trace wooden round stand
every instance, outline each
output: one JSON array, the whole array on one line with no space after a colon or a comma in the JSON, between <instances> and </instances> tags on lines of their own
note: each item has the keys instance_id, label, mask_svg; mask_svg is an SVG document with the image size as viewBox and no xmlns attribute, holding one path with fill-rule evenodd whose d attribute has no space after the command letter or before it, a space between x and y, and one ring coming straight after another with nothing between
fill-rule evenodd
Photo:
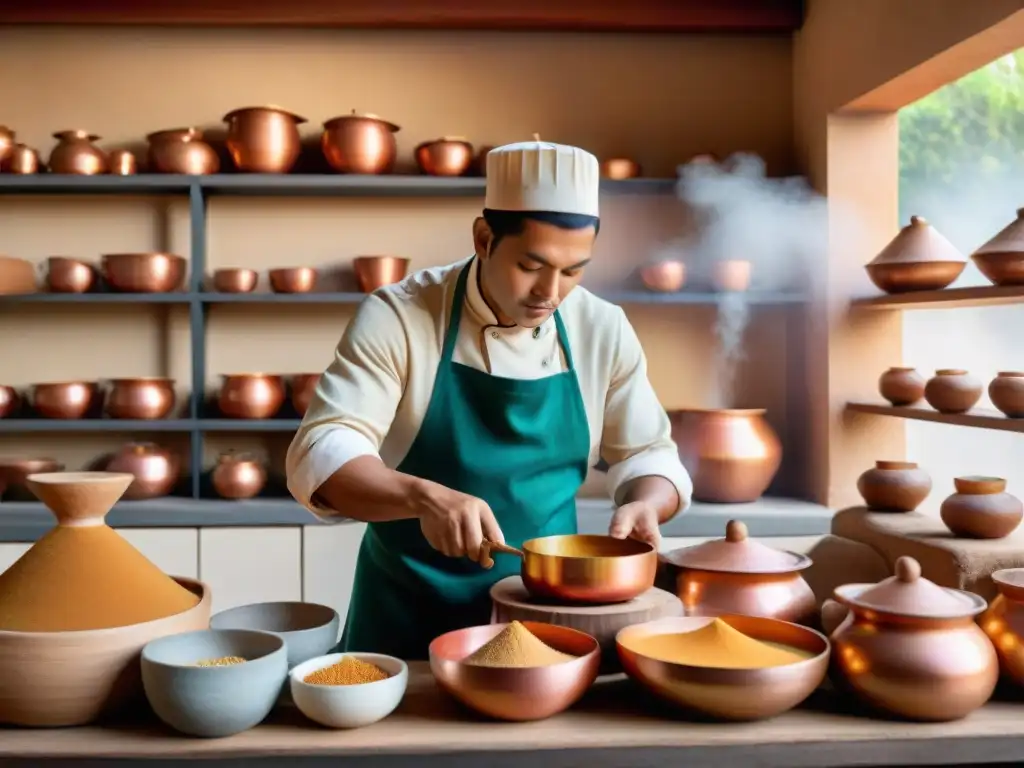
<instances>
[{"instance_id":1,"label":"wooden round stand","mask_svg":"<svg viewBox=\"0 0 1024 768\"><path fill-rule=\"evenodd\" d=\"M509 576L491 587L490 594L493 602L492 623L506 623L514 620L550 623L583 631L597 639L602 649L601 674L608 674L620 671L615 639L617 632L627 626L661 618L683 616L682 602L671 593L655 587L634 599L624 603L601 605L561 605L542 602L530 595L519 576Z\"/></svg>"}]
</instances>

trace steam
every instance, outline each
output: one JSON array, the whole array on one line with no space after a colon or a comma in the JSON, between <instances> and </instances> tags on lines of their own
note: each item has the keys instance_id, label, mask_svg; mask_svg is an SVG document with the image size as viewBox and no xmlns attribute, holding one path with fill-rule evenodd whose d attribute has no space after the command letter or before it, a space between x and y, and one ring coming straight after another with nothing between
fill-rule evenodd
<instances>
[{"instance_id":1,"label":"steam","mask_svg":"<svg viewBox=\"0 0 1024 768\"><path fill-rule=\"evenodd\" d=\"M736 154L721 164L701 158L680 167L677 195L694 217L694 236L671 249L684 251L674 257L681 258L710 285L717 283L716 276L728 272L727 261L749 262L750 292L761 293L808 290L811 260L825 258L828 232L827 203L801 178L774 179L766 177L764 160L752 154ZM744 336L751 317L751 293L741 285L730 288L724 284L718 300L715 327L717 345L712 407L735 407L736 373L744 357Z\"/></svg>"}]
</instances>

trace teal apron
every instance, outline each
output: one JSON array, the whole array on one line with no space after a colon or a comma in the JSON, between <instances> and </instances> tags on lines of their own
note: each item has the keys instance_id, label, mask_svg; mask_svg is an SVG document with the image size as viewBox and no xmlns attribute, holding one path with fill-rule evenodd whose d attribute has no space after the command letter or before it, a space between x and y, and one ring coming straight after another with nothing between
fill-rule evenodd
<instances>
[{"instance_id":1,"label":"teal apron","mask_svg":"<svg viewBox=\"0 0 1024 768\"><path fill-rule=\"evenodd\" d=\"M518 547L531 538L577 532L575 496L586 475L590 450L589 427L564 324L557 310L553 316L569 370L539 380L517 380L499 377L453 362L469 271L468 264L459 275L430 403L417 436L397 470L482 499L491 507L508 544ZM427 543L417 519L369 524L361 544L347 620L339 648L343 651L382 653L410 660L426 660L430 641L447 631L490 622L489 588L500 579L520 572L520 558L498 554L490 571L467 558L448 558Z\"/></svg>"}]
</instances>

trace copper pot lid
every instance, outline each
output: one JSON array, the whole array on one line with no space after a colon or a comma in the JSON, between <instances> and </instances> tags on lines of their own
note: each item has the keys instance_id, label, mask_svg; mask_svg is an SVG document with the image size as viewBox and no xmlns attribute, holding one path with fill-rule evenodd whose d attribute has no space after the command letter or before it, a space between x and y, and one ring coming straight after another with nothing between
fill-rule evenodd
<instances>
[{"instance_id":1,"label":"copper pot lid","mask_svg":"<svg viewBox=\"0 0 1024 768\"><path fill-rule=\"evenodd\" d=\"M779 574L796 572L811 565L810 558L794 553L775 549L750 539L746 525L737 519L727 522L725 538L674 551L665 555L666 561L679 567L704 571L747 574Z\"/></svg>"},{"instance_id":2,"label":"copper pot lid","mask_svg":"<svg viewBox=\"0 0 1024 768\"><path fill-rule=\"evenodd\" d=\"M922 217L912 216L909 224L901 229L894 239L868 264L872 265L885 264L935 262L966 262L965 258L955 246Z\"/></svg>"},{"instance_id":3,"label":"copper pot lid","mask_svg":"<svg viewBox=\"0 0 1024 768\"><path fill-rule=\"evenodd\" d=\"M977 249L973 255L999 254L1018 254L1024 252L1024 208L1017 209L1017 218Z\"/></svg>"},{"instance_id":4,"label":"copper pot lid","mask_svg":"<svg viewBox=\"0 0 1024 768\"><path fill-rule=\"evenodd\" d=\"M360 113L353 109L349 114L335 117L326 121L322 126L326 129L333 125L349 120L364 120L378 123L385 127L392 132L398 132L401 127L373 113Z\"/></svg>"},{"instance_id":5,"label":"copper pot lid","mask_svg":"<svg viewBox=\"0 0 1024 768\"><path fill-rule=\"evenodd\" d=\"M970 618L987 609L987 602L978 596L964 591L942 587L922 576L920 564L914 558L903 556L895 562L895 575L875 584L848 584L837 587L833 592L837 600L852 607L907 617L943 619Z\"/></svg>"},{"instance_id":6,"label":"copper pot lid","mask_svg":"<svg viewBox=\"0 0 1024 768\"><path fill-rule=\"evenodd\" d=\"M245 113L256 112L273 112L281 114L291 118L297 124L307 123L307 119L296 114L280 106L273 104L259 106L252 106L237 108L224 115L221 122L229 122L235 118Z\"/></svg>"}]
</instances>

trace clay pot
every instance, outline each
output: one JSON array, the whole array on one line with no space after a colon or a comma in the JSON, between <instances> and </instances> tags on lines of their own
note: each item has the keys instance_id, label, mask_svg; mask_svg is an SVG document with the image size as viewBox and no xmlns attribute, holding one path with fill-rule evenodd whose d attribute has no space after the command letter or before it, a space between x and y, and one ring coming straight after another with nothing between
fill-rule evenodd
<instances>
[{"instance_id":1,"label":"clay pot","mask_svg":"<svg viewBox=\"0 0 1024 768\"><path fill-rule=\"evenodd\" d=\"M251 419L267 419L276 416L284 403L286 392L285 385L282 377L278 375L257 373L225 375L218 399L218 407L223 415L230 418Z\"/></svg>"},{"instance_id":2,"label":"clay pot","mask_svg":"<svg viewBox=\"0 0 1024 768\"><path fill-rule=\"evenodd\" d=\"M17 175L31 175L35 174L39 171L40 163L39 153L34 149L26 145L20 143L15 145L4 164L2 170Z\"/></svg>"},{"instance_id":3,"label":"clay pot","mask_svg":"<svg viewBox=\"0 0 1024 768\"><path fill-rule=\"evenodd\" d=\"M306 119L275 106L239 108L221 118L228 125L227 148L237 169L242 172L265 173L287 173L292 170L301 153L301 139L298 125L307 123Z\"/></svg>"},{"instance_id":4,"label":"clay pot","mask_svg":"<svg viewBox=\"0 0 1024 768\"><path fill-rule=\"evenodd\" d=\"M31 385L31 406L40 417L57 419L80 419L91 413L98 401L99 387L97 382L51 382Z\"/></svg>"},{"instance_id":5,"label":"clay pot","mask_svg":"<svg viewBox=\"0 0 1024 768\"><path fill-rule=\"evenodd\" d=\"M981 273L995 285L1007 286L1024 285L1024 208L1017 210L1017 218L974 252L971 257Z\"/></svg>"},{"instance_id":6,"label":"clay pot","mask_svg":"<svg viewBox=\"0 0 1024 768\"><path fill-rule=\"evenodd\" d=\"M120 176L129 176L138 173L138 162L136 157L130 150L114 150L108 154L108 165L110 174Z\"/></svg>"},{"instance_id":7,"label":"clay pot","mask_svg":"<svg viewBox=\"0 0 1024 768\"><path fill-rule=\"evenodd\" d=\"M268 476L263 465L255 458L246 454L239 454L232 452L227 452L220 455L211 476L213 488L220 497L233 500L248 499L254 497L264 488Z\"/></svg>"},{"instance_id":8,"label":"clay pot","mask_svg":"<svg viewBox=\"0 0 1024 768\"><path fill-rule=\"evenodd\" d=\"M1024 418L1024 372L999 372L996 377L990 383L988 387L988 394L995 407L1010 418Z\"/></svg>"},{"instance_id":9,"label":"clay pot","mask_svg":"<svg viewBox=\"0 0 1024 768\"><path fill-rule=\"evenodd\" d=\"M15 388L7 385L0 385L0 419L9 417L16 413L21 403L19 395Z\"/></svg>"},{"instance_id":10,"label":"clay pot","mask_svg":"<svg viewBox=\"0 0 1024 768\"><path fill-rule=\"evenodd\" d=\"M688 409L669 412L673 439L677 444L680 458L693 480L693 499L706 502L739 503L756 501L765 492L780 467L783 446L765 418L765 409Z\"/></svg>"},{"instance_id":11,"label":"clay pot","mask_svg":"<svg viewBox=\"0 0 1024 768\"><path fill-rule=\"evenodd\" d=\"M978 620L979 625L992 642L999 660L1002 673L1005 677L1018 686L1024 686L1024 568L1002 569L991 574L991 578L999 593Z\"/></svg>"},{"instance_id":12,"label":"clay pot","mask_svg":"<svg viewBox=\"0 0 1024 768\"><path fill-rule=\"evenodd\" d=\"M936 371L936 375L927 382L925 389L925 399L937 411L941 413L954 414L965 413L975 406L980 399L983 391L983 383L965 370L957 369L941 369Z\"/></svg>"},{"instance_id":13,"label":"clay pot","mask_svg":"<svg viewBox=\"0 0 1024 768\"><path fill-rule=\"evenodd\" d=\"M979 539L1000 539L1014 532L1024 517L1024 506L1020 500L1005 491L1007 483L1004 478L971 476L954 478L956 492L943 501L939 512L943 522L956 537Z\"/></svg>"},{"instance_id":14,"label":"clay pot","mask_svg":"<svg viewBox=\"0 0 1024 768\"><path fill-rule=\"evenodd\" d=\"M106 154L93 144L101 138L82 130L64 130L52 135L59 141L49 156L48 164L50 172L60 174L94 175L107 173L108 161Z\"/></svg>"},{"instance_id":15,"label":"clay pot","mask_svg":"<svg viewBox=\"0 0 1024 768\"><path fill-rule=\"evenodd\" d=\"M313 396L322 374L316 373L311 374L297 374L291 377L290 385L291 391L291 402L295 410L300 417L304 416L307 410Z\"/></svg>"},{"instance_id":16,"label":"clay pot","mask_svg":"<svg viewBox=\"0 0 1024 768\"><path fill-rule=\"evenodd\" d=\"M685 283L686 267L684 263L678 260L663 260L645 266L640 269L640 277L643 284L649 291L670 293L679 291Z\"/></svg>"},{"instance_id":17,"label":"clay pot","mask_svg":"<svg viewBox=\"0 0 1024 768\"><path fill-rule=\"evenodd\" d=\"M105 471L114 472L124 472L134 475L135 479L122 497L126 500L144 500L168 495L180 479L180 461L177 455L170 450L149 442L134 442L126 445L116 453L107 466Z\"/></svg>"},{"instance_id":18,"label":"clay pot","mask_svg":"<svg viewBox=\"0 0 1024 768\"><path fill-rule=\"evenodd\" d=\"M410 263L410 259L394 256L363 256L353 259L353 267L361 293L371 293L381 287L399 282L405 278Z\"/></svg>"},{"instance_id":19,"label":"clay pot","mask_svg":"<svg viewBox=\"0 0 1024 768\"><path fill-rule=\"evenodd\" d=\"M619 157L621 158L610 158L601 162L600 167L601 177L611 180L622 180L636 178L642 176L642 168L638 162L629 158Z\"/></svg>"},{"instance_id":20,"label":"clay pot","mask_svg":"<svg viewBox=\"0 0 1024 768\"><path fill-rule=\"evenodd\" d=\"M55 293L86 293L95 285L97 274L94 266L81 260L59 256L52 256L47 259L46 287L49 291Z\"/></svg>"},{"instance_id":21,"label":"clay pot","mask_svg":"<svg viewBox=\"0 0 1024 768\"><path fill-rule=\"evenodd\" d=\"M360 115L354 111L349 115L336 117L324 122L321 144L324 155L331 167L341 173L370 174L383 174L392 172L397 154L397 142L394 134L400 130L398 126L374 115Z\"/></svg>"},{"instance_id":22,"label":"clay pot","mask_svg":"<svg viewBox=\"0 0 1024 768\"><path fill-rule=\"evenodd\" d=\"M918 561L902 556L895 563L895 575L877 584L846 584L835 589L834 599L851 611L831 636L833 648L830 678L839 689L858 698L866 706L905 719L942 722L962 719L989 700L997 684L999 669L995 649L973 618L988 608L984 598L964 591L943 588L922 577Z\"/></svg>"},{"instance_id":23,"label":"clay pot","mask_svg":"<svg viewBox=\"0 0 1024 768\"><path fill-rule=\"evenodd\" d=\"M857 488L869 509L878 511L905 512L914 511L928 496L932 488L931 477L915 463L895 461L877 461L875 467L866 471L858 477Z\"/></svg>"},{"instance_id":24,"label":"clay pot","mask_svg":"<svg viewBox=\"0 0 1024 768\"><path fill-rule=\"evenodd\" d=\"M434 176L462 176L471 168L473 161L473 145L461 138L447 137L419 144L414 151L414 158L422 173Z\"/></svg>"},{"instance_id":25,"label":"clay pot","mask_svg":"<svg viewBox=\"0 0 1024 768\"><path fill-rule=\"evenodd\" d=\"M149 171L155 173L202 175L217 173L221 164L216 151L204 141L202 132L194 128L178 128L151 133L146 137L149 144L148 155Z\"/></svg>"},{"instance_id":26,"label":"clay pot","mask_svg":"<svg viewBox=\"0 0 1024 768\"><path fill-rule=\"evenodd\" d=\"M135 378L113 379L107 396L105 407L106 412L111 418L124 419L158 420L169 416L176 403L175 379L158 377L148 378Z\"/></svg>"},{"instance_id":27,"label":"clay pot","mask_svg":"<svg viewBox=\"0 0 1024 768\"><path fill-rule=\"evenodd\" d=\"M885 293L896 294L915 291L944 289L959 277L966 265L966 260L956 247L937 231L922 217L912 216L910 222L865 268L872 282Z\"/></svg>"},{"instance_id":28,"label":"clay pot","mask_svg":"<svg viewBox=\"0 0 1024 768\"><path fill-rule=\"evenodd\" d=\"M903 367L892 367L882 374L878 383L880 395L894 406L911 406L918 402L924 397L926 382L923 376L913 368Z\"/></svg>"}]
</instances>

